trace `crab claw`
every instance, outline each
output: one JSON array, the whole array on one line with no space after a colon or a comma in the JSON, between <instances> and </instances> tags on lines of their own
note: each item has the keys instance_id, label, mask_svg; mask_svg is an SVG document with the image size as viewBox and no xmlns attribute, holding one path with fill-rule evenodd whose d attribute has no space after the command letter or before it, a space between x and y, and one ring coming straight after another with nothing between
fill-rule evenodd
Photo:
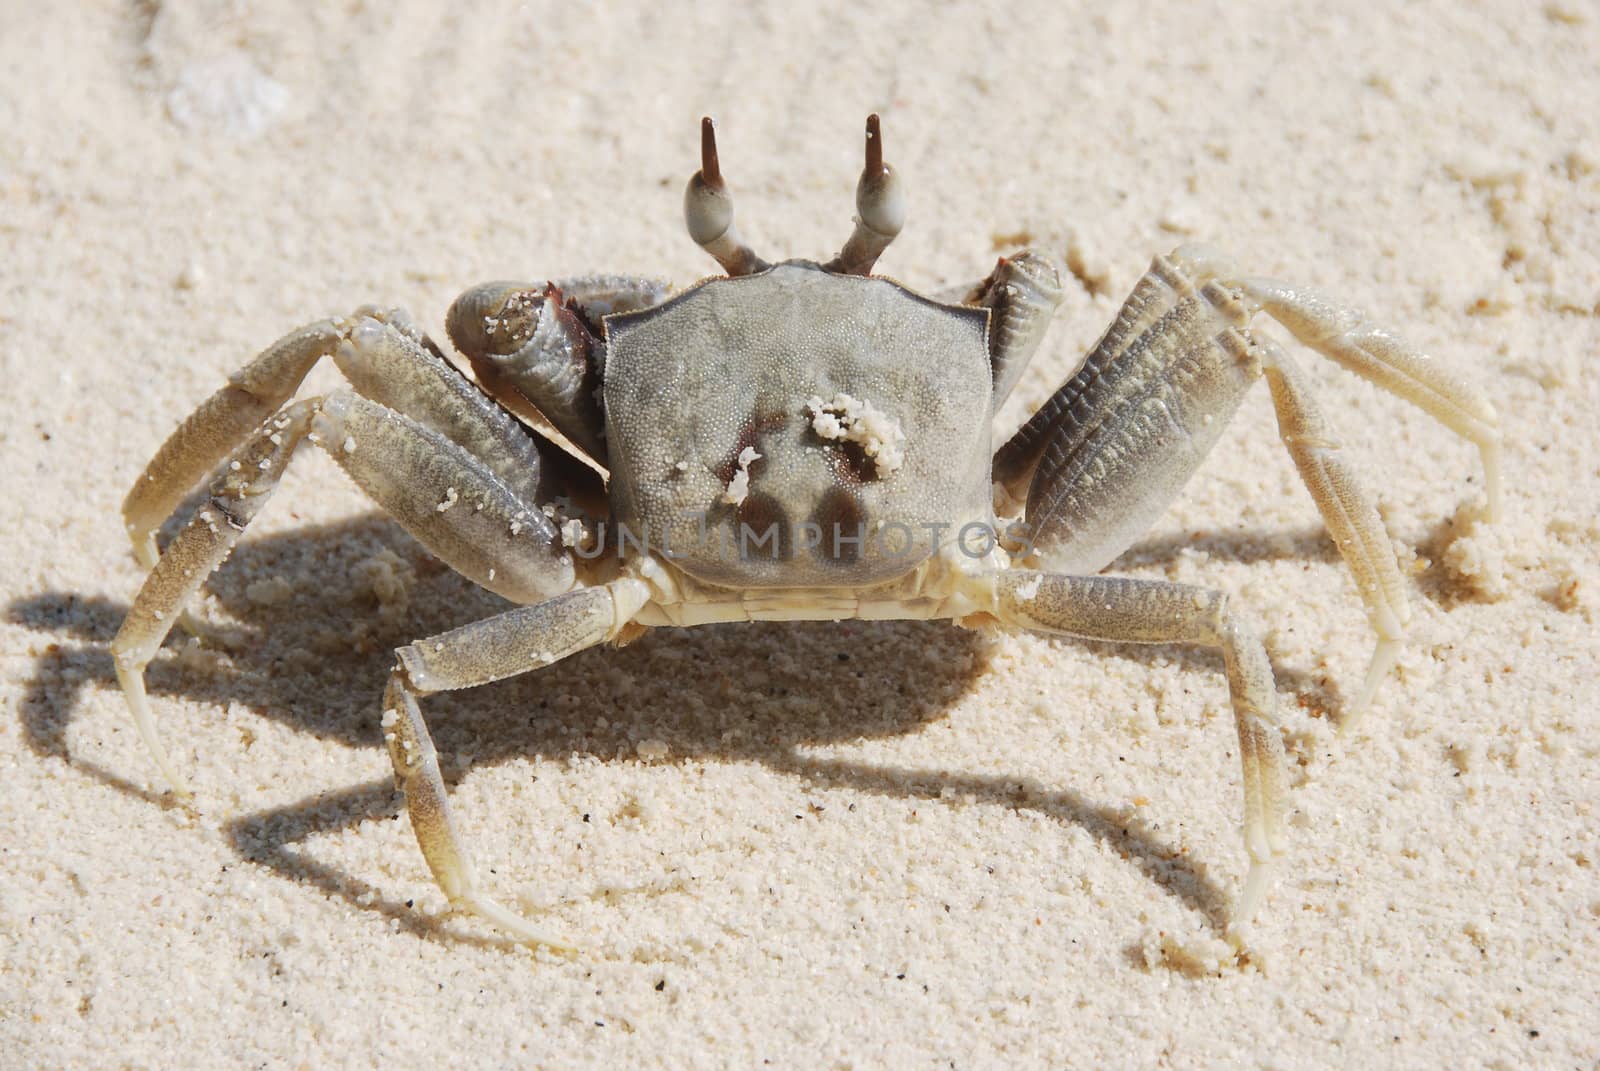
<instances>
[{"instance_id":1,"label":"crab claw","mask_svg":"<svg viewBox=\"0 0 1600 1071\"><path fill-rule=\"evenodd\" d=\"M837 257L827 265L828 270L841 273L863 275L869 274L877 259L897 236L905 223L907 208L905 194L895 173L883 160L880 118L876 113L867 118L864 168L857 185L855 230Z\"/></svg>"},{"instance_id":2,"label":"crab claw","mask_svg":"<svg viewBox=\"0 0 1600 1071\"><path fill-rule=\"evenodd\" d=\"M701 120L701 169L691 178L685 191L684 208L686 225L693 240L714 257L730 276L748 275L769 267L739 235L734 225L732 200L721 174L715 139L714 124L709 116Z\"/></svg>"}]
</instances>

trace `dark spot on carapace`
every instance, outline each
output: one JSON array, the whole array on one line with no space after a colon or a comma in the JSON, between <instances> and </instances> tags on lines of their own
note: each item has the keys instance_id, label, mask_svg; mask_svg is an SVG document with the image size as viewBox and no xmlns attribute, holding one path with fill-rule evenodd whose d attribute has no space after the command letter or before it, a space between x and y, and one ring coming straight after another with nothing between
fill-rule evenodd
<instances>
[{"instance_id":1,"label":"dark spot on carapace","mask_svg":"<svg viewBox=\"0 0 1600 1071\"><path fill-rule=\"evenodd\" d=\"M866 514L855 492L841 487L832 487L825 492L810 520L820 530L820 539L815 552L822 563L848 566L857 563L866 535Z\"/></svg>"},{"instance_id":2,"label":"dark spot on carapace","mask_svg":"<svg viewBox=\"0 0 1600 1071\"><path fill-rule=\"evenodd\" d=\"M739 467L738 458L746 448L753 448L765 456L766 452L760 445L760 441L766 434L782 429L788 417L780 410L753 411L739 427L734 444L713 469L716 478L725 485L732 480ZM766 458L762 456L750 464L748 471L752 480L764 469Z\"/></svg>"},{"instance_id":3,"label":"dark spot on carapace","mask_svg":"<svg viewBox=\"0 0 1600 1071\"><path fill-rule=\"evenodd\" d=\"M857 488L867 481L876 478L876 465L866 454L861 445L852 441L824 441L822 445L824 458L829 466L835 480L843 488Z\"/></svg>"},{"instance_id":4,"label":"dark spot on carapace","mask_svg":"<svg viewBox=\"0 0 1600 1071\"><path fill-rule=\"evenodd\" d=\"M745 556L787 562L794 557L795 534L788 514L776 497L768 493L755 492L748 494L735 510L736 536Z\"/></svg>"}]
</instances>

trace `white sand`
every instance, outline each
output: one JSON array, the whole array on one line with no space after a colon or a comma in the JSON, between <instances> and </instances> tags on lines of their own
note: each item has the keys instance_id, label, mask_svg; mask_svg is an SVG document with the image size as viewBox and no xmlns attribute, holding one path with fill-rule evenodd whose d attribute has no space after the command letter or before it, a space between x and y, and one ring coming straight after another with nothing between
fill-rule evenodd
<instances>
[{"instance_id":1,"label":"white sand","mask_svg":"<svg viewBox=\"0 0 1600 1071\"><path fill-rule=\"evenodd\" d=\"M5 374L0 724L0 1060L5 1066L1032 1066L1159 1065L1592 1067L1600 1056L1600 718L1596 702L1600 253L1600 12L1584 0L1379 5L1174 3L931 15L903 0L767 12L708 1L677 17L658 4L582 17L576 5L85 3L7 6L0 32L0 354ZM1268 640L1295 768L1293 853L1255 928L1251 963L1207 963L1244 869L1235 747L1217 660L1182 649L1126 650L908 624L731 627L655 635L502 685L428 702L463 825L494 889L585 949L569 962L505 945L485 923L446 914L392 794L376 721L389 648L499 606L440 568L320 456L303 456L207 601L232 649L168 648L148 674L156 713L202 804L199 819L167 805L112 679L107 647L140 580L120 533L120 498L167 431L234 368L289 327L371 301L407 306L436 337L453 294L478 280L616 270L691 280L714 270L679 222L701 113L716 114L744 233L768 255L828 256L847 236L863 115L875 109L911 196L911 222L881 268L921 288L972 279L1024 241L1073 264L1064 311L1001 421L1006 431L1073 368L1153 254L1193 238L1220 244L1253 269L1316 284L1359 304L1494 392L1507 429L1508 518L1495 530L1472 525L1482 483L1474 451L1424 415L1319 360L1305 359L1401 544L1418 549L1412 640L1355 741L1339 747L1329 729L1356 688L1371 639L1352 586L1276 438L1265 390L1256 391L1191 489L1118 569L1223 588Z\"/></svg>"}]
</instances>

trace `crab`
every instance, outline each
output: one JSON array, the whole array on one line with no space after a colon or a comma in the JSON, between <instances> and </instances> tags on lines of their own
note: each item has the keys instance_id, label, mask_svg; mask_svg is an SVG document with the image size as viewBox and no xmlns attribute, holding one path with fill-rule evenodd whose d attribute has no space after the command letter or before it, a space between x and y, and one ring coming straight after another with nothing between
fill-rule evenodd
<instances>
[{"instance_id":1,"label":"crab","mask_svg":"<svg viewBox=\"0 0 1600 1071\"><path fill-rule=\"evenodd\" d=\"M1037 251L1004 257L984 280L941 297L925 297L871 270L905 223L906 199L899 177L884 162L878 116L869 116L854 231L832 260L765 262L737 232L710 119L701 121L701 165L684 194L688 232L725 270L680 292L646 278L596 275L538 284L490 283L467 290L448 311L447 333L473 374L469 377L401 311L370 308L294 330L246 365L178 427L148 465L123 504L136 558L149 572L112 645L118 677L143 740L176 793L188 790L157 735L143 675L174 623L200 628L185 609L267 501L292 455L304 442L319 444L378 505L455 572L516 604L505 612L399 648L382 702L383 736L420 850L445 897L523 942L568 949L484 890L453 813L420 701L536 670L597 644L626 642L648 628L756 620L939 619L1113 642L1199 645L1220 651L1240 745L1248 869L1227 925L1230 937L1256 912L1284 846L1285 756L1268 653L1218 590L1099 574L1143 532L1196 470L1253 382L1266 377L1283 441L1352 574L1378 640L1364 682L1342 723L1352 725L1397 657L1408 616L1404 580L1384 525L1290 355L1248 325L1263 312L1309 348L1421 408L1479 448L1491 520L1500 508L1499 429L1487 396L1356 311L1310 289L1243 274L1214 250L1190 245L1155 259L1079 370L995 450L992 420L1034 354L1064 293L1056 264ZM208 498L161 553L154 535L192 489L216 472ZM304 376L331 357L352 388L293 401Z\"/></svg>"}]
</instances>

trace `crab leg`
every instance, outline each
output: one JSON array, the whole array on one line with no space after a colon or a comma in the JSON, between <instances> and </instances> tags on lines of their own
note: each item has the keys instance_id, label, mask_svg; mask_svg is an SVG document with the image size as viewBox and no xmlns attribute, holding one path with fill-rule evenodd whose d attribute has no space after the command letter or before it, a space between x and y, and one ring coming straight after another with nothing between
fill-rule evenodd
<instances>
[{"instance_id":1,"label":"crab leg","mask_svg":"<svg viewBox=\"0 0 1600 1071\"><path fill-rule=\"evenodd\" d=\"M1408 613L1398 565L1372 500L1344 461L1302 375L1281 350L1247 332L1250 318L1262 308L1289 325L1297 337L1419 405L1480 444L1493 508L1499 499L1498 433L1488 401L1353 312L1316 295L1262 280L1228 281L1219 257L1191 246L1155 263L1076 375L996 455L995 478L1007 495L1027 480L1027 524L1043 563L1070 573L1093 573L1105 567L1149 525L1200 465L1255 378L1267 373L1284 442L1356 582L1378 640L1361 690L1346 714L1344 732L1354 725L1398 654Z\"/></svg>"},{"instance_id":2,"label":"crab leg","mask_svg":"<svg viewBox=\"0 0 1600 1071\"><path fill-rule=\"evenodd\" d=\"M343 336L337 322L324 319L291 332L230 377L229 383L203 402L164 442L124 500L123 513L136 560L147 570L153 568L159 555L155 533L186 495L225 458L286 402L318 360L333 353Z\"/></svg>"},{"instance_id":3,"label":"crab leg","mask_svg":"<svg viewBox=\"0 0 1600 1071\"><path fill-rule=\"evenodd\" d=\"M1410 613L1404 583L1389 536L1370 494L1341 455L1333 430L1317 406L1303 373L1278 346L1258 338L1255 345L1265 358L1265 372L1271 392L1282 439L1356 583L1378 641L1358 697L1345 713L1339 731L1346 734L1354 728L1399 654Z\"/></svg>"},{"instance_id":4,"label":"crab leg","mask_svg":"<svg viewBox=\"0 0 1600 1071\"><path fill-rule=\"evenodd\" d=\"M1078 372L1049 398L1017 432L995 454L992 473L996 482L1013 500L1023 500L1038 462L1061 427L1074 419L1073 406L1089 392L1113 364L1186 294L1193 294L1194 288L1181 272L1164 258L1157 257L1124 303L1115 319L1085 358Z\"/></svg>"},{"instance_id":5,"label":"crab leg","mask_svg":"<svg viewBox=\"0 0 1600 1071\"><path fill-rule=\"evenodd\" d=\"M286 335L230 378L230 383L201 404L164 443L128 495L122 508L136 558L148 570L158 557L155 534L186 494L287 401L319 359L331 356L346 378L364 395L408 415L471 452L522 497L531 502L546 502L564 489L549 463L560 451L530 435L442 358L431 341L415 329L402 311L365 308L348 319L319 321Z\"/></svg>"},{"instance_id":6,"label":"crab leg","mask_svg":"<svg viewBox=\"0 0 1600 1071\"><path fill-rule=\"evenodd\" d=\"M1229 927L1229 938L1238 941L1238 928L1250 920L1268 887L1272 863L1283 852L1285 841L1281 817L1286 795L1286 765L1283 744L1275 722L1275 684L1265 649L1228 611L1226 594L1167 582L1110 577L1081 577L1013 570L992 577L992 602L999 619L1024 628L1094 640L1136 643L1188 643L1217 648L1223 657L1240 745L1244 796L1244 837L1251 865Z\"/></svg>"},{"instance_id":7,"label":"crab leg","mask_svg":"<svg viewBox=\"0 0 1600 1071\"><path fill-rule=\"evenodd\" d=\"M1009 395L1036 351L1063 297L1059 269L1051 259L1038 253L1025 251L1014 256L1001 258L988 277L954 300L992 310L989 343L994 386L993 408L998 409Z\"/></svg>"},{"instance_id":8,"label":"crab leg","mask_svg":"<svg viewBox=\"0 0 1600 1071\"><path fill-rule=\"evenodd\" d=\"M333 356L337 367L358 393L425 426L466 450L526 503L546 503L566 489L551 464L562 452L551 444L531 435L445 359L433 342L414 327L403 311L366 309L354 316Z\"/></svg>"},{"instance_id":9,"label":"crab leg","mask_svg":"<svg viewBox=\"0 0 1600 1071\"><path fill-rule=\"evenodd\" d=\"M1484 467L1489 521L1497 519L1501 511L1502 487L1500 468L1501 435L1494 406L1480 389L1458 378L1388 330L1371 323L1357 310L1339 303L1314 290L1267 278L1242 277L1220 253L1202 245L1187 245L1173 252L1171 260L1198 282L1216 278L1288 329L1300 343L1416 406L1477 446Z\"/></svg>"},{"instance_id":10,"label":"crab leg","mask_svg":"<svg viewBox=\"0 0 1600 1071\"><path fill-rule=\"evenodd\" d=\"M182 530L148 576L112 644L117 673L140 732L175 790L186 791L156 735L143 684L143 673L188 600L229 553L274 489L296 447L308 437L319 443L381 507L457 572L507 598L526 603L570 589L574 581L573 566L552 523L537 506L525 502L479 459L438 432L359 395L344 390L324 398L295 402L267 422L235 456L213 487L210 500Z\"/></svg>"},{"instance_id":11,"label":"crab leg","mask_svg":"<svg viewBox=\"0 0 1600 1071\"><path fill-rule=\"evenodd\" d=\"M479 890L476 872L454 821L436 752L417 700L432 693L477 686L532 671L602 642L615 638L648 598L648 588L639 580L622 579L605 586L572 591L540 604L523 607L397 649L397 663L385 691L383 721L386 743L419 845L437 884L452 904L468 908L524 941L570 951L569 945L542 932Z\"/></svg>"},{"instance_id":12,"label":"crab leg","mask_svg":"<svg viewBox=\"0 0 1600 1071\"><path fill-rule=\"evenodd\" d=\"M157 732L146 694L143 673L188 602L204 581L228 557L244 530L274 488L289 457L308 432L315 404L305 401L288 407L263 425L257 436L235 454L234 460L213 486L210 502L199 510L153 565L111 645L116 673L140 735L170 787L181 796L190 796L187 783L170 760Z\"/></svg>"},{"instance_id":13,"label":"crab leg","mask_svg":"<svg viewBox=\"0 0 1600 1071\"><path fill-rule=\"evenodd\" d=\"M1158 255L1079 370L995 455L995 478L1013 498L1019 498L1047 448L1064 433L1075 436L1085 419L1108 413L1107 404L1125 398L1131 377L1119 373L1118 364L1143 361L1143 354L1156 344L1148 337L1167 316L1214 279L1244 311L1242 318L1228 316L1241 329L1258 309L1284 325L1303 344L1424 410L1478 447L1485 473L1489 520L1496 519L1501 509L1500 436L1493 407L1481 390L1455 376L1387 330L1369 322L1362 314L1313 290L1263 278L1241 277L1221 254L1201 245L1188 245L1165 257Z\"/></svg>"},{"instance_id":14,"label":"crab leg","mask_svg":"<svg viewBox=\"0 0 1600 1071\"><path fill-rule=\"evenodd\" d=\"M1077 375L1045 406L1055 413L1038 448L1039 457L1028 484L1026 518L1042 560L1052 569L1090 575L1105 567L1144 532L1198 468L1261 371L1259 354L1242 331L1249 311L1233 294L1210 283L1177 301L1142 334L1124 346L1098 346ZM1013 441L1031 433L1026 426Z\"/></svg>"}]
</instances>

